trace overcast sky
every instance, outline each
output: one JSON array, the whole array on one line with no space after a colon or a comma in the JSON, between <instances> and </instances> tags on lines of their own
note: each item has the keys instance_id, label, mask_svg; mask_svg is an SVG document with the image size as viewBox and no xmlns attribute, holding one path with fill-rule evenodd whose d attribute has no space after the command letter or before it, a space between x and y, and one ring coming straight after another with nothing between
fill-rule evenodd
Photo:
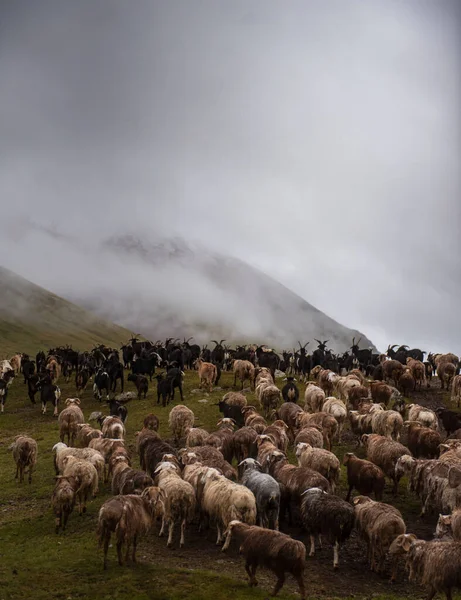
<instances>
[{"instance_id":1,"label":"overcast sky","mask_svg":"<svg viewBox=\"0 0 461 600\"><path fill-rule=\"evenodd\" d=\"M29 226L25 218L74 238L88 248L113 233L137 232L145 237L179 235L257 265L341 323L364 331L380 348L398 342L461 353L460 299L461 153L461 33L460 2L445 0L143 0L19 0L1 3L0 66L2 89L0 100L1 197L0 246L4 265L58 292L72 283L81 290L98 276L93 261Z\"/></svg>"}]
</instances>

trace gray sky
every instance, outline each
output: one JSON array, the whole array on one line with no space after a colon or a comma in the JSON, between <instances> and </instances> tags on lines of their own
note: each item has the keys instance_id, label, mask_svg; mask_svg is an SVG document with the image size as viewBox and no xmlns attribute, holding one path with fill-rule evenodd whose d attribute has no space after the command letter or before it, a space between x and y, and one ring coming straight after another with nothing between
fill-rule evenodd
<instances>
[{"instance_id":1,"label":"gray sky","mask_svg":"<svg viewBox=\"0 0 461 600\"><path fill-rule=\"evenodd\" d=\"M179 235L258 266L340 322L365 332L379 348L393 342L461 352L461 326L458 316L461 293L460 250L461 18L457 0L233 0L134 1L110 0L17 0L2 4L0 46L1 99L0 106L2 213L0 239L4 265L58 292L92 285L100 276L96 242L115 233ZM27 225L26 217L73 240L70 246ZM106 279L117 275L114 266L105 272Z\"/></svg>"}]
</instances>

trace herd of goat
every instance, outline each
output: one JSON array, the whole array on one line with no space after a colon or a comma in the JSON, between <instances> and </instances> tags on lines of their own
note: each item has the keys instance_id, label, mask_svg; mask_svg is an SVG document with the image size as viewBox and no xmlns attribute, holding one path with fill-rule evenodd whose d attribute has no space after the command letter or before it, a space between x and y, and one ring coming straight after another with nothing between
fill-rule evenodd
<instances>
[{"instance_id":1,"label":"herd of goat","mask_svg":"<svg viewBox=\"0 0 461 600\"><path fill-rule=\"evenodd\" d=\"M34 360L22 353L0 362L0 393L2 413L10 385L22 374L32 403L39 392L43 415L50 401L58 420L60 441L53 446L56 483L52 496L57 531L64 528L76 505L83 515L88 500L96 496L101 482L110 484L113 496L102 504L98 519L98 534L106 568L111 536L115 536L119 564L136 559L137 540L161 520L160 534L168 533L167 546L173 545L175 528L179 528L181 548L186 542L187 525L196 520L200 530L212 524L216 527L217 542L225 551L233 539L238 540L251 586L256 585L257 566L267 566L277 576L274 595L282 588L287 572L296 579L302 599L307 597L303 576L306 564L306 546L281 531L285 523L298 524L309 543L309 556L314 556L317 540L328 539L333 546L333 567L338 569L340 549L355 529L366 545L370 569L382 574L390 558L392 581L397 577L397 566L405 556L410 579L427 586L430 600L440 591L450 600L453 588L461 588L461 414L441 406L435 409L404 401L416 390L431 387L433 375L459 408L461 396L460 358L453 354L428 354L402 346L390 346L384 355L361 349L353 339L350 352L336 357L321 340L311 355L300 342L298 351L278 353L263 346L242 346L232 349L216 341L214 350L173 339L154 344L135 337L119 350L99 346L88 352L78 352L67 346L38 353ZM217 406L222 415L214 432L196 426L196 415L184 402L183 381L187 369L197 369L201 389L212 392L224 370L234 373L234 390L225 394ZM140 469L133 468L126 442L127 399L145 397L153 377L157 383L157 403L167 406L178 389L182 403L171 408L168 421L172 439L160 438L158 416L149 413L135 439ZM387 481L395 498L401 477L408 477L408 487L421 501L421 514L440 514L434 541L423 541L408 531L403 516L394 505L381 502ZM80 398L68 398L59 413L60 377L69 382L75 377L76 397L91 383L95 399L108 402L110 416L95 411L85 421ZM30 483L38 455L37 441L23 434L10 445L20 483L26 473ZM335 452L347 426L366 459L348 451L340 461ZM343 499L338 490L342 462L346 469L348 492ZM128 368L137 393L124 392L125 372ZM280 376L286 381L281 390L276 383ZM301 394L296 377L306 384ZM298 464L289 461L290 452Z\"/></svg>"}]
</instances>

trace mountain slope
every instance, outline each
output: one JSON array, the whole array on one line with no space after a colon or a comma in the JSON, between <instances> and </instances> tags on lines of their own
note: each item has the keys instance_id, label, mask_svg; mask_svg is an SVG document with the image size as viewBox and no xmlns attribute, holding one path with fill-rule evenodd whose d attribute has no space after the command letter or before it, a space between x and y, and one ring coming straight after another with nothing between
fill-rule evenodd
<instances>
[{"instance_id":1,"label":"mountain slope","mask_svg":"<svg viewBox=\"0 0 461 600\"><path fill-rule=\"evenodd\" d=\"M102 252L116 260L125 275L132 278L133 286L118 286L116 291L110 287L93 290L81 288L70 296L72 300L133 330L141 331L146 337L158 339L168 336L186 337L193 336L196 342L207 343L210 339L223 338L228 342L254 341L268 343L279 349L296 345L297 340L310 341L310 350L317 345L312 338L329 339L329 346L339 353L349 348L353 337L362 337L360 347L375 347L366 336L335 321L275 280L247 263L235 258L214 253L203 247L180 239L158 239L150 242L126 235L107 239L100 248Z\"/></svg>"},{"instance_id":2,"label":"mountain slope","mask_svg":"<svg viewBox=\"0 0 461 600\"><path fill-rule=\"evenodd\" d=\"M7 269L0 267L0 351L3 357L19 351L33 354L40 348L44 349L63 344L70 344L77 349L84 349L98 343L104 343L118 347L122 341L126 341L130 336L130 332L117 325L104 320L15 274Z\"/></svg>"}]
</instances>

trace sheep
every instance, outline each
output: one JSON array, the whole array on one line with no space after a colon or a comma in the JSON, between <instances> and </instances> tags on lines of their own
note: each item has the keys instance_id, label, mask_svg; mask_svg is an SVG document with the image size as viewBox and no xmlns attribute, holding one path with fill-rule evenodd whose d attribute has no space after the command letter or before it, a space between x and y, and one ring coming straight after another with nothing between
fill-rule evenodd
<instances>
[{"instance_id":1,"label":"sheep","mask_svg":"<svg viewBox=\"0 0 461 600\"><path fill-rule=\"evenodd\" d=\"M16 375L20 373L21 370L22 356L21 354L16 354L11 358L9 362L11 367L15 373Z\"/></svg>"},{"instance_id":2,"label":"sheep","mask_svg":"<svg viewBox=\"0 0 461 600\"><path fill-rule=\"evenodd\" d=\"M63 442L66 435L67 435L67 441L68 445L73 445L78 432L78 424L84 424L84 416L80 408L80 400L77 398L69 398L65 400L66 407L61 412L58 417L58 422L60 429L60 441Z\"/></svg>"},{"instance_id":3,"label":"sheep","mask_svg":"<svg viewBox=\"0 0 461 600\"><path fill-rule=\"evenodd\" d=\"M439 514L435 535L435 538L439 539L444 537L449 538L460 543L461 539L461 508L457 508L449 515Z\"/></svg>"},{"instance_id":4,"label":"sheep","mask_svg":"<svg viewBox=\"0 0 461 600\"><path fill-rule=\"evenodd\" d=\"M173 434L176 445L179 444L180 440L185 437L189 429L193 427L195 419L194 412L184 405L177 405L170 410L169 419L169 427Z\"/></svg>"},{"instance_id":5,"label":"sheep","mask_svg":"<svg viewBox=\"0 0 461 600\"><path fill-rule=\"evenodd\" d=\"M318 380L319 387L324 391L326 396L332 396L335 388L341 378L337 374L332 371L328 369L324 369L319 373ZM361 385L358 381L356 385Z\"/></svg>"},{"instance_id":6,"label":"sheep","mask_svg":"<svg viewBox=\"0 0 461 600\"><path fill-rule=\"evenodd\" d=\"M398 441L400 438L401 433L403 429L403 418L397 411L391 410L378 411L380 410L373 412L371 422L372 432Z\"/></svg>"},{"instance_id":7,"label":"sheep","mask_svg":"<svg viewBox=\"0 0 461 600\"><path fill-rule=\"evenodd\" d=\"M166 526L168 526L168 536L167 547L172 547L174 528L178 522L181 528L180 543L180 547L183 547L185 543L185 530L187 523L191 521L194 515L196 498L195 497L195 491L191 484L183 480L178 472L178 467L172 462L164 461L159 464L154 474L157 486L163 491L165 496L164 503L164 510L161 529L159 535L162 536Z\"/></svg>"},{"instance_id":8,"label":"sheep","mask_svg":"<svg viewBox=\"0 0 461 600\"><path fill-rule=\"evenodd\" d=\"M245 425L254 429L258 434L262 434L267 425L266 421L256 410L253 406L246 406L241 409L244 416L244 421Z\"/></svg>"},{"instance_id":9,"label":"sheep","mask_svg":"<svg viewBox=\"0 0 461 600\"><path fill-rule=\"evenodd\" d=\"M346 453L343 458L343 463L346 467L347 471L347 477L349 489L346 497L346 501L350 500L351 493L354 488L362 495L369 496L372 492L378 502L382 500L385 483L385 476L381 468L370 461L358 458L352 453Z\"/></svg>"},{"instance_id":10,"label":"sheep","mask_svg":"<svg viewBox=\"0 0 461 600\"><path fill-rule=\"evenodd\" d=\"M60 377L61 373L61 367L57 361L57 360L51 357L50 356L48 362L46 366L46 370L49 374L51 379L51 383L56 384L58 381Z\"/></svg>"},{"instance_id":11,"label":"sheep","mask_svg":"<svg viewBox=\"0 0 461 600\"><path fill-rule=\"evenodd\" d=\"M414 359L411 357L407 357L406 361L407 367L409 367L412 375L415 381L415 389L419 385L419 389L421 389L423 385L427 387L426 375L426 371L424 363L422 361Z\"/></svg>"},{"instance_id":12,"label":"sheep","mask_svg":"<svg viewBox=\"0 0 461 600\"><path fill-rule=\"evenodd\" d=\"M86 502L90 493L95 498L98 491L98 474L93 464L85 460L76 458L75 456L70 455L63 457L63 477L74 477L78 485L75 494L79 507L79 514L81 515L86 512Z\"/></svg>"},{"instance_id":13,"label":"sheep","mask_svg":"<svg viewBox=\"0 0 461 600\"><path fill-rule=\"evenodd\" d=\"M101 430L104 438L109 439L118 439L123 440L126 434L125 426L120 418L113 416L107 416L101 420Z\"/></svg>"},{"instance_id":14,"label":"sheep","mask_svg":"<svg viewBox=\"0 0 461 600\"><path fill-rule=\"evenodd\" d=\"M300 499L303 492L307 489L314 487L318 487L326 491L330 491L330 485L327 479L315 470L305 467L301 467L290 464L285 454L278 450L274 450L266 458L265 464L262 466L280 483L282 494L282 500L281 515L287 510L290 524L292 520L291 501L297 503Z\"/></svg>"},{"instance_id":15,"label":"sheep","mask_svg":"<svg viewBox=\"0 0 461 600\"><path fill-rule=\"evenodd\" d=\"M258 434L254 429L244 426L235 432L233 437L234 453L238 463L248 458L254 458L257 454L257 444Z\"/></svg>"},{"instance_id":16,"label":"sheep","mask_svg":"<svg viewBox=\"0 0 461 600\"><path fill-rule=\"evenodd\" d=\"M222 400L218 402L217 406L224 417L232 418L241 427L244 423L244 417L241 409L247 405L246 397L242 393L236 392L229 392L223 396Z\"/></svg>"},{"instance_id":17,"label":"sheep","mask_svg":"<svg viewBox=\"0 0 461 600\"><path fill-rule=\"evenodd\" d=\"M264 431L264 435L272 437L277 448L284 452L287 451L289 439L287 433L288 425L281 420L275 420L273 424L267 427Z\"/></svg>"},{"instance_id":18,"label":"sheep","mask_svg":"<svg viewBox=\"0 0 461 600\"><path fill-rule=\"evenodd\" d=\"M349 396L354 388L360 388L364 387L361 382L356 376L351 376L349 375L345 377L337 377L335 381L335 388L339 399L349 402ZM366 397L368 397L368 390L366 390ZM362 393L358 394L361 398ZM332 395L332 393L329 394Z\"/></svg>"},{"instance_id":19,"label":"sheep","mask_svg":"<svg viewBox=\"0 0 461 600\"><path fill-rule=\"evenodd\" d=\"M221 452L216 448L209 446L204 446L202 447L195 447L192 449L182 449L179 454L183 464L190 464L196 461L200 462L204 465L213 468L218 469L225 477L233 480L237 480L237 473L234 467L225 460Z\"/></svg>"},{"instance_id":20,"label":"sheep","mask_svg":"<svg viewBox=\"0 0 461 600\"><path fill-rule=\"evenodd\" d=\"M441 422L448 436L461 427L461 414L455 412L447 409L443 407L438 407L435 411Z\"/></svg>"},{"instance_id":21,"label":"sheep","mask_svg":"<svg viewBox=\"0 0 461 600\"><path fill-rule=\"evenodd\" d=\"M274 439L269 436L263 434L258 437L257 442L257 459L260 464L264 466L267 462L267 458L273 451L279 450L275 444Z\"/></svg>"},{"instance_id":22,"label":"sheep","mask_svg":"<svg viewBox=\"0 0 461 600\"><path fill-rule=\"evenodd\" d=\"M322 431L321 427L314 425L306 427L299 430L294 440L294 444L295 448L300 442L308 443L315 448L323 448L323 438Z\"/></svg>"},{"instance_id":23,"label":"sheep","mask_svg":"<svg viewBox=\"0 0 461 600\"><path fill-rule=\"evenodd\" d=\"M62 476L64 469L64 458L67 456L72 456L90 462L96 469L99 479L104 479L105 461L104 457L99 451L92 448L70 448L65 444L60 442L53 446L52 450L55 454L54 461L55 470L57 475L61 474Z\"/></svg>"},{"instance_id":24,"label":"sheep","mask_svg":"<svg viewBox=\"0 0 461 600\"><path fill-rule=\"evenodd\" d=\"M461 375L455 375L453 378L452 382L451 391L451 402L456 402L456 406L460 409L461 397Z\"/></svg>"},{"instance_id":25,"label":"sheep","mask_svg":"<svg viewBox=\"0 0 461 600\"><path fill-rule=\"evenodd\" d=\"M305 600L306 594L303 577L305 566L306 549L303 543L293 539L289 536L280 532L249 525L233 520L229 523L226 533L229 543L232 537L238 538L240 545L240 553L244 555L246 560L245 568L249 578L249 586L256 586L258 582L255 577L256 571L259 565L265 566L275 573L278 578L272 594L274 597L283 586L286 572L291 573L297 581L300 593L301 600Z\"/></svg>"},{"instance_id":26,"label":"sheep","mask_svg":"<svg viewBox=\"0 0 461 600\"><path fill-rule=\"evenodd\" d=\"M199 381L199 388L206 387L210 393L213 391L213 386L217 378L217 369L215 365L209 362L205 362L200 358L195 361L195 365L198 371Z\"/></svg>"},{"instance_id":27,"label":"sheep","mask_svg":"<svg viewBox=\"0 0 461 600\"><path fill-rule=\"evenodd\" d=\"M447 600L452 600L452 588L461 589L461 542L435 541L428 542L421 540L417 540L405 544L405 548L408 552L407 565L410 581L418 580L421 585L428 586L428 600L432 600L437 593L445 593Z\"/></svg>"},{"instance_id":28,"label":"sheep","mask_svg":"<svg viewBox=\"0 0 461 600\"><path fill-rule=\"evenodd\" d=\"M185 443L186 447L202 446L207 444L207 441L210 435L207 431L201 428L195 428L191 427L187 432Z\"/></svg>"},{"instance_id":29,"label":"sheep","mask_svg":"<svg viewBox=\"0 0 461 600\"><path fill-rule=\"evenodd\" d=\"M255 525L257 512L256 507L256 501L253 493L249 489L242 485L232 482L225 477L214 470L210 470L202 476L199 482L199 486L202 499L201 505L202 513L215 521L217 529L217 539L216 544L219 545L222 541L223 535L232 520L237 520L251 525ZM230 536L227 536L222 549L224 551L228 548L230 541Z\"/></svg>"},{"instance_id":30,"label":"sheep","mask_svg":"<svg viewBox=\"0 0 461 600\"><path fill-rule=\"evenodd\" d=\"M55 514L55 532L58 533L60 528L64 531L66 527L68 519L74 508L76 499L76 492L79 486L79 485L75 478L71 477L65 477L61 475L56 477L56 484L52 496L51 502L54 514Z\"/></svg>"},{"instance_id":31,"label":"sheep","mask_svg":"<svg viewBox=\"0 0 461 600\"><path fill-rule=\"evenodd\" d=\"M236 383L237 377L241 383L241 389L243 390L245 380L249 380L251 386L254 382L255 370L254 365L250 361L246 360L235 360L233 366L234 380L233 387L236 387Z\"/></svg>"},{"instance_id":32,"label":"sheep","mask_svg":"<svg viewBox=\"0 0 461 600\"><path fill-rule=\"evenodd\" d=\"M369 389L362 385L358 385L360 386L355 386L350 389L347 396L348 405L356 408L360 403L369 398Z\"/></svg>"},{"instance_id":33,"label":"sheep","mask_svg":"<svg viewBox=\"0 0 461 600\"><path fill-rule=\"evenodd\" d=\"M346 406L343 401L333 397L328 397L325 401L322 408L322 412L332 415L336 420L338 424L337 435L338 441L341 437L341 432L347 417L347 410Z\"/></svg>"},{"instance_id":34,"label":"sheep","mask_svg":"<svg viewBox=\"0 0 461 600\"><path fill-rule=\"evenodd\" d=\"M305 390L304 397L305 404L303 409L308 412L316 413L321 411L326 397L324 390L318 386L312 383L308 383Z\"/></svg>"},{"instance_id":35,"label":"sheep","mask_svg":"<svg viewBox=\"0 0 461 600\"><path fill-rule=\"evenodd\" d=\"M364 434L368 434L372 433L372 424L373 412L369 412L361 415L358 411L349 411L349 419L351 427L351 431L355 434L361 436Z\"/></svg>"},{"instance_id":36,"label":"sheep","mask_svg":"<svg viewBox=\"0 0 461 600\"><path fill-rule=\"evenodd\" d=\"M77 425L76 446L82 448L88 447L91 440L97 438L102 438L103 435L101 430L92 428L89 424L81 423Z\"/></svg>"},{"instance_id":37,"label":"sheep","mask_svg":"<svg viewBox=\"0 0 461 600\"><path fill-rule=\"evenodd\" d=\"M122 547L126 543L126 553L125 560L128 561L130 546L133 542L132 561L136 563L136 550L138 537L148 532L151 528L156 517L163 512L163 502L164 494L159 488L149 487L144 490L141 496L133 495L117 496L105 501L99 511L97 532L99 539L99 546L104 545L104 553L103 568L107 570L107 557L111 534L115 532L117 541L116 545L119 565L123 566Z\"/></svg>"},{"instance_id":38,"label":"sheep","mask_svg":"<svg viewBox=\"0 0 461 600\"><path fill-rule=\"evenodd\" d=\"M420 422L424 426L436 430L438 429L438 425L437 416L434 411L426 407L416 404L409 404L408 407L408 421L416 421Z\"/></svg>"},{"instance_id":39,"label":"sheep","mask_svg":"<svg viewBox=\"0 0 461 600\"><path fill-rule=\"evenodd\" d=\"M241 483L252 491L255 497L257 512L257 523L262 527L278 530L279 526L279 520L280 498L281 494L279 484L271 475L261 472L262 468L260 464L255 460L251 458L245 458L238 466L243 468Z\"/></svg>"},{"instance_id":40,"label":"sheep","mask_svg":"<svg viewBox=\"0 0 461 600\"><path fill-rule=\"evenodd\" d=\"M104 458L105 462L108 463L111 456L114 451L119 448L125 448L124 441L119 439L99 438L95 438L89 441L88 448L91 449L96 450L101 453Z\"/></svg>"},{"instance_id":41,"label":"sheep","mask_svg":"<svg viewBox=\"0 0 461 600\"><path fill-rule=\"evenodd\" d=\"M443 361L438 363L437 370L437 375L440 380L441 384L441 388L442 390L446 389L448 391L456 374L456 366L452 363Z\"/></svg>"},{"instance_id":42,"label":"sheep","mask_svg":"<svg viewBox=\"0 0 461 600\"><path fill-rule=\"evenodd\" d=\"M399 394L398 390L387 384L382 382L370 382L370 389L371 397L374 403L383 403L385 406L387 408L392 398L397 394Z\"/></svg>"},{"instance_id":43,"label":"sheep","mask_svg":"<svg viewBox=\"0 0 461 600\"><path fill-rule=\"evenodd\" d=\"M406 533L406 525L399 510L391 505L375 501L366 496L357 496L353 501L356 518L356 524L359 532L367 544L371 570L378 573L383 570L384 564L385 556L393 540L399 535Z\"/></svg>"},{"instance_id":44,"label":"sheep","mask_svg":"<svg viewBox=\"0 0 461 600\"><path fill-rule=\"evenodd\" d=\"M144 428L153 430L154 431L158 431L159 425L159 418L155 415L151 413L144 418L143 425Z\"/></svg>"},{"instance_id":45,"label":"sheep","mask_svg":"<svg viewBox=\"0 0 461 600\"><path fill-rule=\"evenodd\" d=\"M439 433L430 428L424 426L419 422L407 421L405 424L407 428L407 445L412 454L417 458L437 458L439 454L439 446L441 443L441 438Z\"/></svg>"},{"instance_id":46,"label":"sheep","mask_svg":"<svg viewBox=\"0 0 461 600\"><path fill-rule=\"evenodd\" d=\"M149 382L147 377L143 375L137 374L128 374L127 381L133 382L136 388L137 392L137 396L140 401L143 394L145 400L148 392Z\"/></svg>"},{"instance_id":47,"label":"sheep","mask_svg":"<svg viewBox=\"0 0 461 600\"><path fill-rule=\"evenodd\" d=\"M275 410L281 402L282 398L281 393L278 387L274 384L270 384L262 387L259 394L259 402L261 407L264 415L267 419L271 410Z\"/></svg>"},{"instance_id":48,"label":"sheep","mask_svg":"<svg viewBox=\"0 0 461 600\"><path fill-rule=\"evenodd\" d=\"M112 488L112 494L116 495L120 494L124 495L129 494L141 494L144 489L154 485L153 479L143 471L141 470L132 469L124 456L113 457L117 459L113 469Z\"/></svg>"},{"instance_id":49,"label":"sheep","mask_svg":"<svg viewBox=\"0 0 461 600\"><path fill-rule=\"evenodd\" d=\"M392 360L387 360L382 363L382 367L383 379L388 384L391 379L394 381L394 385L398 387L399 380L404 371L404 367L399 361L391 359ZM410 378L414 381L413 377Z\"/></svg>"},{"instance_id":50,"label":"sheep","mask_svg":"<svg viewBox=\"0 0 461 600\"><path fill-rule=\"evenodd\" d=\"M275 411L274 415L277 420L281 420L285 422L288 426L290 433L293 434L296 429L296 423L297 415L303 412L302 408L298 405L293 402L285 402Z\"/></svg>"},{"instance_id":51,"label":"sheep","mask_svg":"<svg viewBox=\"0 0 461 600\"><path fill-rule=\"evenodd\" d=\"M391 561L392 569L391 578L391 582L395 582L398 565L406 554L410 546L413 542L417 540L416 534L409 534L405 533L398 536L394 539L389 548L388 553Z\"/></svg>"},{"instance_id":52,"label":"sheep","mask_svg":"<svg viewBox=\"0 0 461 600\"><path fill-rule=\"evenodd\" d=\"M223 418L217 422L218 430L211 433L210 434L207 440L207 445L217 448L223 455L225 460L229 462L232 462L234 454L233 431L235 424L232 419Z\"/></svg>"},{"instance_id":53,"label":"sheep","mask_svg":"<svg viewBox=\"0 0 461 600\"><path fill-rule=\"evenodd\" d=\"M310 537L310 551L309 556L314 556L315 552L315 535L321 535L328 536L333 543L334 549L333 568L337 569L339 565L339 550L340 544L344 543L349 537L354 527L355 515L354 508L347 502L318 488L312 488L305 491L302 496L301 509L302 522L306 532Z\"/></svg>"},{"instance_id":54,"label":"sheep","mask_svg":"<svg viewBox=\"0 0 461 600\"><path fill-rule=\"evenodd\" d=\"M141 469L145 470L152 478L158 465L162 461L165 454L171 454L176 455L176 450L168 443L162 440L158 437L149 437L146 442L140 449L140 463Z\"/></svg>"},{"instance_id":55,"label":"sheep","mask_svg":"<svg viewBox=\"0 0 461 600\"><path fill-rule=\"evenodd\" d=\"M317 425L322 428L322 434L326 448L331 451L333 439L337 438L338 424L335 418L330 414L323 412L321 412L310 414L306 413L302 414L300 412L297 418L297 424L300 430L301 429L308 426Z\"/></svg>"},{"instance_id":56,"label":"sheep","mask_svg":"<svg viewBox=\"0 0 461 600\"><path fill-rule=\"evenodd\" d=\"M319 448L314 448L306 443L300 442L296 447L296 455L299 467L308 467L322 474L328 481L333 494L339 481L340 471L340 462L335 455L327 450Z\"/></svg>"},{"instance_id":57,"label":"sheep","mask_svg":"<svg viewBox=\"0 0 461 600\"><path fill-rule=\"evenodd\" d=\"M404 446L398 442L377 434L366 434L362 436L362 441L366 447L367 459L382 469L385 474L394 482L393 492L396 496L398 489L398 484L401 476L396 471L395 466L399 458L405 454L411 457L411 452Z\"/></svg>"},{"instance_id":58,"label":"sheep","mask_svg":"<svg viewBox=\"0 0 461 600\"><path fill-rule=\"evenodd\" d=\"M24 478L24 472L28 470L28 480L30 485L32 481L32 474L37 462L38 446L36 441L32 438L27 436L20 435L15 437L14 442L9 446L9 450L12 451L13 459L16 464L16 470L15 479L17 479L19 474L19 483L22 483Z\"/></svg>"}]
</instances>

